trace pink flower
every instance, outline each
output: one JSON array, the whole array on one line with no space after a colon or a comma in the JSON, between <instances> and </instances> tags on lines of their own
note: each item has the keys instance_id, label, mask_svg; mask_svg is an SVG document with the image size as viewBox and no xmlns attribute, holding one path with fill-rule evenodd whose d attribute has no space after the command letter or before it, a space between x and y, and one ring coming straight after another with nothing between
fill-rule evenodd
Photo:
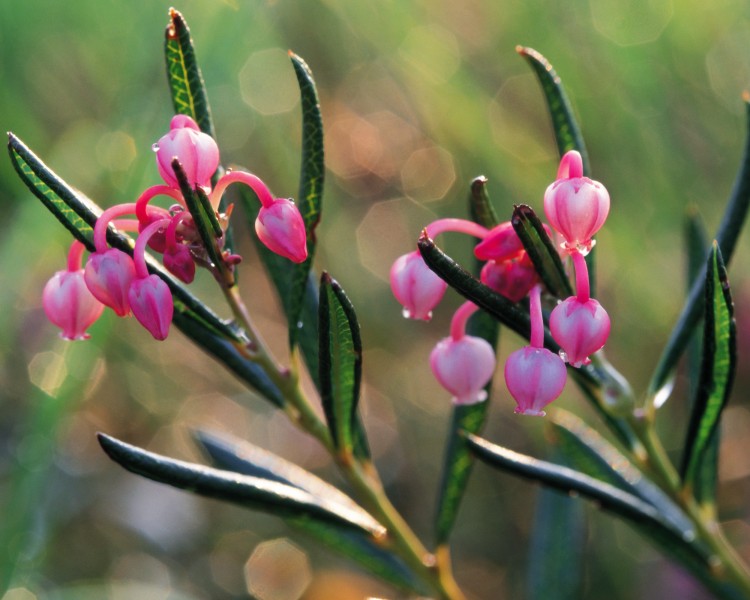
<instances>
[{"instance_id":1,"label":"pink flower","mask_svg":"<svg viewBox=\"0 0 750 600\"><path fill-rule=\"evenodd\" d=\"M495 355L491 345L483 339L469 335L465 335L458 339L451 337L444 338L435 346L430 356L430 366L439 383L453 395L453 403L460 405L472 404L486 400L487 394L484 389L495 371Z\"/></svg>"},{"instance_id":2,"label":"pink flower","mask_svg":"<svg viewBox=\"0 0 750 600\"><path fill-rule=\"evenodd\" d=\"M492 260L500 262L512 259L517 257L524 251L524 247L520 239L516 233L510 221L495 226L474 249L474 253L477 259L482 260Z\"/></svg>"},{"instance_id":3,"label":"pink flower","mask_svg":"<svg viewBox=\"0 0 750 600\"><path fill-rule=\"evenodd\" d=\"M110 307L120 316L126 316L130 311L128 300L128 290L135 276L135 268L132 257L119 250L115 249L110 249L104 252L96 252L90 256L85 267L84 280L89 290L97 300Z\"/></svg>"},{"instance_id":4,"label":"pink flower","mask_svg":"<svg viewBox=\"0 0 750 600\"><path fill-rule=\"evenodd\" d=\"M296 263L304 262L307 258L307 249L305 224L299 211L293 201L277 197L270 206L262 206L255 223L256 232L260 240L272 251Z\"/></svg>"},{"instance_id":5,"label":"pink flower","mask_svg":"<svg viewBox=\"0 0 750 600\"><path fill-rule=\"evenodd\" d=\"M480 278L483 283L513 302L518 302L527 296L532 287L539 281L539 277L527 254L523 252L517 259L499 262L491 261L485 264L480 273Z\"/></svg>"},{"instance_id":6,"label":"pink flower","mask_svg":"<svg viewBox=\"0 0 750 600\"><path fill-rule=\"evenodd\" d=\"M448 285L427 266L417 250L408 254L403 255L396 260L390 269L390 281L393 294L403 307L404 318L417 319L428 321L432 318L432 311L440 302Z\"/></svg>"},{"instance_id":7,"label":"pink flower","mask_svg":"<svg viewBox=\"0 0 750 600\"><path fill-rule=\"evenodd\" d=\"M549 326L553 337L561 347L563 352L562 358L576 368L589 363L589 356L603 347L608 337L610 330L610 320L607 313L596 300L590 298L583 302L577 296L572 296L556 306L550 315Z\"/></svg>"},{"instance_id":8,"label":"pink flower","mask_svg":"<svg viewBox=\"0 0 750 600\"><path fill-rule=\"evenodd\" d=\"M165 248L163 255L163 264L172 274L185 283L192 283L195 277L196 269L194 259L189 249L185 244L177 243ZM154 239L155 235L150 239Z\"/></svg>"},{"instance_id":9,"label":"pink flower","mask_svg":"<svg viewBox=\"0 0 750 600\"><path fill-rule=\"evenodd\" d=\"M567 376L565 364L559 357L545 348L528 346L512 353L505 362L504 372L506 384L510 393L517 404L516 413L537 416L545 416L543 408L560 396L565 385Z\"/></svg>"},{"instance_id":10,"label":"pink flower","mask_svg":"<svg viewBox=\"0 0 750 600\"><path fill-rule=\"evenodd\" d=\"M46 284L43 291L43 308L49 320L55 325L61 329L60 336L67 340L83 340L91 337L86 331L101 315L105 307L93 296L86 286L84 279L84 269L74 271L66 270L58 271Z\"/></svg>"},{"instance_id":11,"label":"pink flower","mask_svg":"<svg viewBox=\"0 0 750 600\"><path fill-rule=\"evenodd\" d=\"M558 175L558 179L547 188L544 195L544 209L551 226L565 237L567 247L571 249L578 248L585 252L589 251L593 245L592 237L603 225L607 217L610 206L609 194L602 184L583 176L580 155L575 151L570 151L562 158Z\"/></svg>"},{"instance_id":12,"label":"pink flower","mask_svg":"<svg viewBox=\"0 0 750 600\"><path fill-rule=\"evenodd\" d=\"M219 151L216 142L208 135L200 131L198 125L189 117L185 115L175 115L170 122L170 131L156 142L153 147L157 157L157 166L160 174L166 183L172 188L179 189L179 184L174 173L172 166L173 159L177 158L185 172L191 187L196 185L206 188L211 188L211 178L219 165Z\"/></svg>"},{"instance_id":13,"label":"pink flower","mask_svg":"<svg viewBox=\"0 0 750 600\"><path fill-rule=\"evenodd\" d=\"M152 275L134 280L128 292L128 299L133 313L136 318L152 335L156 339L160 341L166 339L173 316L173 300L168 285L156 275Z\"/></svg>"}]
</instances>

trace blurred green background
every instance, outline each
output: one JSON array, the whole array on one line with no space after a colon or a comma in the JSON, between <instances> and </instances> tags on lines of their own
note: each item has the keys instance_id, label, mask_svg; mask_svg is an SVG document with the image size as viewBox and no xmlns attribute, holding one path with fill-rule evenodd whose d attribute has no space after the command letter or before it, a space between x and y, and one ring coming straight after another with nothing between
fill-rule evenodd
<instances>
[{"instance_id":1,"label":"blurred green background","mask_svg":"<svg viewBox=\"0 0 750 600\"><path fill-rule=\"evenodd\" d=\"M179 6L192 31L211 102L223 162L240 164L262 176L279 196L295 196L299 166L299 101L287 49L306 59L318 82L326 131L327 182L316 267L330 271L345 287L361 317L365 349L364 412L375 455L395 503L427 540L450 408L448 396L431 378L426 358L461 300L449 293L431 324L403 321L386 284L391 261L414 246L420 227L436 217L465 216L468 181L486 174L491 196L501 216L522 201L540 210L543 191L556 174L557 158L550 125L536 81L514 46L532 46L548 57L563 80L583 126L595 177L606 185L612 197L611 217L598 237L599 297L613 319L608 356L641 394L681 304L685 282L681 231L686 207L694 205L714 232L739 163L746 126L741 94L750 84L750 4L738 0L530 1L427 0L185 1ZM198 426L248 439L340 483L322 451L177 333L158 344L132 319L119 321L110 310L92 329L92 341L70 345L59 340L40 309L44 282L63 265L70 237L21 184L6 158L0 162L0 480L0 509L12 498L23 498L28 553L18 559L21 579L5 600L44 598L243 598L252 593L263 599L396 597L396 593L335 556L291 535L280 521L145 482L107 461L94 439L97 430L175 457L203 461L189 435ZM0 2L0 126L19 135L58 174L103 206L133 200L145 187L159 182L150 145L167 130L171 114L162 49L169 5L160 1ZM453 535L457 578L473 598L522 598L536 487L478 466ZM630 528L588 506L582 598L664 598L667 589L681 589L680 599L704 596ZM724 429L720 499L729 537L750 558L748 409L750 314L749 242L743 239L730 269L739 323L740 375ZM512 448L547 457L544 420L517 418L499 377L486 437ZM284 357L285 325L250 245L244 240L241 281L246 300L271 345ZM685 383L680 379L660 423L668 448L678 456L686 419ZM571 385L557 404L598 423ZM470 247L465 239L446 236L440 243L454 256L468 261ZM204 273L193 286L196 293L227 314ZM508 333L502 337L501 358L520 344ZM19 463L25 470L25 494L15 494ZM248 581L261 581L265 591L248 587Z\"/></svg>"}]
</instances>

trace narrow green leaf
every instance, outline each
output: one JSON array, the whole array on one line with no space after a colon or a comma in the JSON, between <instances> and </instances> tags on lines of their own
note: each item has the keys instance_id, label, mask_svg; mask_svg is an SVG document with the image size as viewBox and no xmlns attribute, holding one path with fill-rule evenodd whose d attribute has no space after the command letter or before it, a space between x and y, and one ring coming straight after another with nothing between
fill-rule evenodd
<instances>
[{"instance_id":1,"label":"narrow green leaf","mask_svg":"<svg viewBox=\"0 0 750 600\"><path fill-rule=\"evenodd\" d=\"M694 281L688 298L659 360L649 385L648 396L657 408L665 402L671 390L672 375L680 357L690 341L693 332L700 322L704 308L705 295L704 286L706 273L705 262L702 272ZM733 255L739 235L745 222L750 204L750 93L743 96L748 124L744 150L740 168L734 183L728 204L715 237L725 263L729 264Z\"/></svg>"},{"instance_id":2,"label":"narrow green leaf","mask_svg":"<svg viewBox=\"0 0 750 600\"><path fill-rule=\"evenodd\" d=\"M216 139L213 122L202 75L197 60L189 28L180 12L171 7L169 14L170 20L165 32L165 53L167 68L167 78L175 112L189 116L195 121L203 132Z\"/></svg>"},{"instance_id":3,"label":"narrow green leaf","mask_svg":"<svg viewBox=\"0 0 750 600\"><path fill-rule=\"evenodd\" d=\"M574 600L581 597L584 559L583 558L586 539L586 516L581 503L571 496L545 487L538 492L533 521L533 525L526 578L528 600Z\"/></svg>"},{"instance_id":4,"label":"narrow green leaf","mask_svg":"<svg viewBox=\"0 0 750 600\"><path fill-rule=\"evenodd\" d=\"M205 194L199 186L192 188L186 174L177 158L174 158L171 164L176 178L179 184L186 206L192 217L208 259L221 274L227 274L227 267L218 245L216 230L222 233L214 212L207 200L202 200L200 196ZM209 210L204 209L207 202Z\"/></svg>"},{"instance_id":5,"label":"narrow green leaf","mask_svg":"<svg viewBox=\"0 0 750 600\"><path fill-rule=\"evenodd\" d=\"M129 471L155 481L204 496L267 512L283 518L309 518L320 522L352 529L380 539L385 533L385 529L364 511L352 511L348 507L315 496L299 488L274 481L230 472L173 459L143 450L103 434L98 434L99 443L110 458Z\"/></svg>"},{"instance_id":6,"label":"narrow green leaf","mask_svg":"<svg viewBox=\"0 0 750 600\"><path fill-rule=\"evenodd\" d=\"M288 306L289 332L290 348L299 342L300 331L298 325L306 298L306 290L316 247L316 229L320 221L325 170L323 127L320 106L316 86L311 71L302 58L290 52L290 57L300 89L302 117L302 144L298 206L306 227L308 258L303 263L293 265L290 281Z\"/></svg>"},{"instance_id":7,"label":"narrow green leaf","mask_svg":"<svg viewBox=\"0 0 750 600\"><path fill-rule=\"evenodd\" d=\"M322 403L336 448L347 452L354 451L354 425L360 391L362 362L362 346L359 326L353 306L339 284L324 272L321 277L319 307L319 323L320 339L319 360Z\"/></svg>"},{"instance_id":8,"label":"narrow green leaf","mask_svg":"<svg viewBox=\"0 0 750 600\"><path fill-rule=\"evenodd\" d=\"M175 311L173 321L176 326L246 383L277 405L283 405L283 396L260 367L244 358L237 348L246 342L242 332L223 321L204 304L192 295L154 260L147 258L149 271L156 274L168 284L173 296ZM93 227L102 211L97 205L74 190L51 170L17 137L10 133L8 146L12 163L21 178L30 190L71 233L89 249L93 251ZM106 239L110 245L132 255L132 240L110 228Z\"/></svg>"},{"instance_id":9,"label":"narrow green leaf","mask_svg":"<svg viewBox=\"0 0 750 600\"><path fill-rule=\"evenodd\" d=\"M327 524L311 520L287 519L289 523L339 554L358 563L371 573L405 591L415 592L426 597L430 592L403 562L394 555L376 545L369 536L365 536L359 533L331 527Z\"/></svg>"},{"instance_id":10,"label":"narrow green leaf","mask_svg":"<svg viewBox=\"0 0 750 600\"><path fill-rule=\"evenodd\" d=\"M706 457L706 452L719 425L721 414L729 398L736 365L736 346L732 299L725 269L718 243L714 242L707 270L705 285L705 305L703 351L700 381L691 414L690 422L685 443L681 472L685 486L692 489Z\"/></svg>"},{"instance_id":11,"label":"narrow green leaf","mask_svg":"<svg viewBox=\"0 0 750 600\"><path fill-rule=\"evenodd\" d=\"M579 152L582 158L584 175L591 177L591 167L587 151L581 130L560 78L548 60L541 54L533 49L519 46L515 49L529 63L536 75L541 85L551 119L555 138L560 156L571 149ZM596 252L594 248L586 257L589 274L589 283L592 296L595 295L596 281L595 258Z\"/></svg>"},{"instance_id":12,"label":"narrow green leaf","mask_svg":"<svg viewBox=\"0 0 750 600\"><path fill-rule=\"evenodd\" d=\"M487 190L488 179L484 176L479 176L472 180L470 187L469 202L470 212L473 220L490 230L501 222L490 200Z\"/></svg>"},{"instance_id":13,"label":"narrow green leaf","mask_svg":"<svg viewBox=\"0 0 750 600\"><path fill-rule=\"evenodd\" d=\"M549 292L560 298L566 298L574 294L557 249L545 230L543 225L530 206L522 205L515 205L511 222L514 229L521 240L528 255Z\"/></svg>"},{"instance_id":14,"label":"narrow green leaf","mask_svg":"<svg viewBox=\"0 0 750 600\"><path fill-rule=\"evenodd\" d=\"M436 541L438 545L446 544L456 521L458 513L473 467L474 460L466 445L464 432L479 433L484 425L490 403L492 379L485 385L486 401L469 405L458 405L453 407L451 422L448 429L440 486L439 485L435 525ZM499 222L490 201L486 188L487 178L480 176L471 181L469 197L469 207L472 219L489 229ZM467 325L467 334L479 337L489 342L493 348L497 346L500 327L496 319L482 309L472 315ZM475 273L481 269L481 263L476 260Z\"/></svg>"},{"instance_id":15,"label":"narrow green leaf","mask_svg":"<svg viewBox=\"0 0 750 600\"><path fill-rule=\"evenodd\" d=\"M553 430L555 443L571 468L619 488L638 497L651 505L687 539L696 534L690 520L679 507L655 484L651 481L638 469L616 448L579 418L566 411L559 409L553 412L550 423Z\"/></svg>"},{"instance_id":16,"label":"narrow green leaf","mask_svg":"<svg viewBox=\"0 0 750 600\"><path fill-rule=\"evenodd\" d=\"M580 127L577 121L561 80L552 66L544 56L532 48L517 46L516 51L529 63L536 75L541 85L552 122L554 133L560 156L571 150L576 150L582 155L584 174L590 177L590 166L587 151Z\"/></svg>"},{"instance_id":17,"label":"narrow green leaf","mask_svg":"<svg viewBox=\"0 0 750 600\"><path fill-rule=\"evenodd\" d=\"M741 600L745 595L729 582L716 575L712 551L693 536L685 536L677 529L653 506L637 497L614 486L568 468L542 461L514 452L491 443L477 436L469 435L467 441L477 457L491 466L543 484L548 487L572 494L578 494L595 502L597 507L622 517L667 554L679 562L720 598L731 600Z\"/></svg>"}]
</instances>

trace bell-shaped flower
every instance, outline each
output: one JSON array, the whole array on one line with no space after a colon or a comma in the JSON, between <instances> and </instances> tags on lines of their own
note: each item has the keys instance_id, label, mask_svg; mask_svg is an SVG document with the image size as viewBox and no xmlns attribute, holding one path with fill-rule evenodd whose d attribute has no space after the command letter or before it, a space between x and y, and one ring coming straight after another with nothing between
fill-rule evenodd
<instances>
[{"instance_id":1,"label":"bell-shaped flower","mask_svg":"<svg viewBox=\"0 0 750 600\"><path fill-rule=\"evenodd\" d=\"M306 230L304 222L297 206L290 199L276 198L271 205L261 207L255 223L256 232L262 243L275 253L285 257L296 263L304 262L307 257Z\"/></svg>"},{"instance_id":2,"label":"bell-shaped flower","mask_svg":"<svg viewBox=\"0 0 750 600\"><path fill-rule=\"evenodd\" d=\"M167 185L178 190L179 185L172 166L172 161L177 158L186 174L191 187L198 186L211 189L211 179L219 164L219 151L216 143L211 136L202 132L193 119L185 115L176 115L171 120L169 133L160 138L153 148L156 153L158 171Z\"/></svg>"},{"instance_id":3,"label":"bell-shaped flower","mask_svg":"<svg viewBox=\"0 0 750 600\"><path fill-rule=\"evenodd\" d=\"M549 325L552 336L562 349L561 357L576 368L589 363L589 356L602 348L605 344L610 331L610 320L608 314L596 300L592 298L582 302L577 296L572 296L556 306L550 315Z\"/></svg>"},{"instance_id":4,"label":"bell-shaped flower","mask_svg":"<svg viewBox=\"0 0 750 600\"><path fill-rule=\"evenodd\" d=\"M512 259L517 257L524 251L524 247L521 241L511 223L508 221L495 226L474 248L474 253L477 259L482 260L492 260L500 262Z\"/></svg>"},{"instance_id":5,"label":"bell-shaped flower","mask_svg":"<svg viewBox=\"0 0 750 600\"><path fill-rule=\"evenodd\" d=\"M390 271L390 282L392 291L395 297L403 307L403 314L405 318L429 321L432 316L432 311L440 302L447 288L447 284L427 266L417 250L399 257L393 264Z\"/></svg>"},{"instance_id":6,"label":"bell-shaped flower","mask_svg":"<svg viewBox=\"0 0 750 600\"><path fill-rule=\"evenodd\" d=\"M84 269L74 271L66 270L58 271L46 284L43 291L43 308L49 320L55 325L61 329L60 336L67 340L83 340L91 337L86 331L101 315L105 306L95 298L88 289L84 280Z\"/></svg>"},{"instance_id":7,"label":"bell-shaped flower","mask_svg":"<svg viewBox=\"0 0 750 600\"><path fill-rule=\"evenodd\" d=\"M583 176L580 155L575 151L570 151L563 157L558 175L558 179L547 188L544 195L544 210L550 225L564 237L566 246L571 249L576 248L585 253L590 250L593 245L592 237L603 225L608 215L610 206L610 197L605 187L600 183Z\"/></svg>"},{"instance_id":8,"label":"bell-shaped flower","mask_svg":"<svg viewBox=\"0 0 750 600\"><path fill-rule=\"evenodd\" d=\"M514 352L507 358L504 369L505 380L509 391L517 404L515 412L519 414L538 416L545 416L543 408L559 397L564 388L567 376L565 364L560 357L543 347L526 346Z\"/></svg>"},{"instance_id":9,"label":"bell-shaped flower","mask_svg":"<svg viewBox=\"0 0 750 600\"><path fill-rule=\"evenodd\" d=\"M513 302L518 302L527 296L530 291L539 280L538 274L527 254L523 252L517 259L502 261L503 262L491 261L485 264L481 271L480 276L481 281L490 288L504 296Z\"/></svg>"},{"instance_id":10,"label":"bell-shaped flower","mask_svg":"<svg viewBox=\"0 0 750 600\"><path fill-rule=\"evenodd\" d=\"M173 315L174 306L170 289L164 281L156 275L152 274L146 277L134 279L128 292L128 299L134 316L152 335L156 339L161 341L167 338Z\"/></svg>"},{"instance_id":11,"label":"bell-shaped flower","mask_svg":"<svg viewBox=\"0 0 750 600\"><path fill-rule=\"evenodd\" d=\"M112 309L120 316L125 316L130 313L130 306L128 300L128 291L135 276L135 268L132 257L119 250L115 249L110 249L103 252L97 252L90 255L85 267L84 278L86 285L95 298Z\"/></svg>"},{"instance_id":12,"label":"bell-shaped flower","mask_svg":"<svg viewBox=\"0 0 750 600\"><path fill-rule=\"evenodd\" d=\"M494 373L495 367L495 355L491 345L482 338L465 335L457 339L450 337L444 338L435 346L430 356L430 366L439 383L453 395L453 402L458 405L473 404L485 400L487 395L484 389Z\"/></svg>"},{"instance_id":13,"label":"bell-shaped flower","mask_svg":"<svg viewBox=\"0 0 750 600\"><path fill-rule=\"evenodd\" d=\"M188 247L180 242L166 247L163 254L163 263L169 272L185 283L189 284L194 280L196 271L195 261Z\"/></svg>"}]
</instances>

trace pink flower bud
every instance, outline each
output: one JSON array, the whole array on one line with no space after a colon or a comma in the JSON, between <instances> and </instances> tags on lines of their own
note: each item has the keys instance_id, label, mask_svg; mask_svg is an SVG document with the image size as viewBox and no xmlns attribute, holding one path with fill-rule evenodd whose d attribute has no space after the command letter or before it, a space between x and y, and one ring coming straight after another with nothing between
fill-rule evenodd
<instances>
[{"instance_id":1,"label":"pink flower bud","mask_svg":"<svg viewBox=\"0 0 750 600\"><path fill-rule=\"evenodd\" d=\"M567 376L565 364L559 357L545 348L527 346L512 353L507 359L504 369L506 384L510 393L517 403L516 413L537 416L545 416L544 407L559 397L565 385Z\"/></svg>"},{"instance_id":2,"label":"pink flower bud","mask_svg":"<svg viewBox=\"0 0 750 600\"><path fill-rule=\"evenodd\" d=\"M557 180L548 187L544 195L544 208L547 218L554 229L563 235L569 248L579 248L586 253L593 245L591 237L604 225L610 206L609 194L602 184L583 176L580 167L580 156L574 151L569 151L563 158ZM570 154L575 160L570 159Z\"/></svg>"},{"instance_id":3,"label":"pink flower bud","mask_svg":"<svg viewBox=\"0 0 750 600\"><path fill-rule=\"evenodd\" d=\"M398 258L391 267L390 274L391 289L394 295L404 308L403 312L404 318L417 319L428 321L432 318L432 311L440 302L448 285L427 266L418 251L413 251Z\"/></svg>"},{"instance_id":4,"label":"pink flower bud","mask_svg":"<svg viewBox=\"0 0 750 600\"><path fill-rule=\"evenodd\" d=\"M173 316L174 307L171 292L165 282L156 275L152 274L144 278L135 279L128 292L128 297L134 316L152 335L156 339L160 341L166 339Z\"/></svg>"},{"instance_id":5,"label":"pink flower bud","mask_svg":"<svg viewBox=\"0 0 750 600\"><path fill-rule=\"evenodd\" d=\"M177 115L171 119L170 132L158 140L153 148L157 156L157 166L160 174L166 183L172 188L179 189L179 185L172 167L172 162L174 158L178 159L184 170L191 186L197 185L206 188L211 188L211 178L219 165L219 151L216 142L208 135L200 131L198 125L189 117L185 115Z\"/></svg>"},{"instance_id":6,"label":"pink flower bud","mask_svg":"<svg viewBox=\"0 0 750 600\"><path fill-rule=\"evenodd\" d=\"M194 280L196 269L192 254L187 246L183 244L178 243L165 248L163 256L163 263L169 272L185 283L190 283Z\"/></svg>"},{"instance_id":7,"label":"pink flower bud","mask_svg":"<svg viewBox=\"0 0 750 600\"><path fill-rule=\"evenodd\" d=\"M438 343L430 354L430 361L431 369L440 384L453 395L453 403L460 405L473 404L485 400L487 395L484 389L495 371L495 354L490 344L482 338L465 335L457 340L452 337L445 338Z\"/></svg>"},{"instance_id":8,"label":"pink flower bud","mask_svg":"<svg viewBox=\"0 0 750 600\"><path fill-rule=\"evenodd\" d=\"M119 250L115 249L110 249L104 252L91 254L85 267L84 278L86 285L95 298L112 309L120 316L125 316L130 313L130 307L128 301L128 290L135 276L135 268L132 257Z\"/></svg>"},{"instance_id":9,"label":"pink flower bud","mask_svg":"<svg viewBox=\"0 0 750 600\"><path fill-rule=\"evenodd\" d=\"M610 330L610 320L607 313L596 300L592 299L582 302L574 295L556 306L552 312L549 319L550 330L553 337L562 348L561 358L576 368L589 363L589 356L603 347L608 337Z\"/></svg>"},{"instance_id":10,"label":"pink flower bud","mask_svg":"<svg viewBox=\"0 0 750 600\"><path fill-rule=\"evenodd\" d=\"M84 269L74 271L58 271L46 284L43 291L43 308L49 320L62 330L60 336L66 340L83 340L91 337L86 331L101 315L105 306L97 300L88 289L84 281Z\"/></svg>"},{"instance_id":11,"label":"pink flower bud","mask_svg":"<svg viewBox=\"0 0 750 600\"><path fill-rule=\"evenodd\" d=\"M481 271L480 276L481 281L490 288L504 296L513 302L518 302L527 296L534 285L539 281L539 277L527 254L523 252L516 260L507 260L502 262L492 261L485 264Z\"/></svg>"},{"instance_id":12,"label":"pink flower bud","mask_svg":"<svg viewBox=\"0 0 750 600\"><path fill-rule=\"evenodd\" d=\"M516 258L520 253L524 251L524 247L520 239L516 233L510 221L496 225L481 242L475 246L474 253L477 259L482 260L492 260L500 262Z\"/></svg>"},{"instance_id":13,"label":"pink flower bud","mask_svg":"<svg viewBox=\"0 0 750 600\"><path fill-rule=\"evenodd\" d=\"M305 225L299 210L293 201L277 197L270 206L262 206L255 223L256 232L260 240L272 251L297 263L305 262L307 255L307 250Z\"/></svg>"}]
</instances>

